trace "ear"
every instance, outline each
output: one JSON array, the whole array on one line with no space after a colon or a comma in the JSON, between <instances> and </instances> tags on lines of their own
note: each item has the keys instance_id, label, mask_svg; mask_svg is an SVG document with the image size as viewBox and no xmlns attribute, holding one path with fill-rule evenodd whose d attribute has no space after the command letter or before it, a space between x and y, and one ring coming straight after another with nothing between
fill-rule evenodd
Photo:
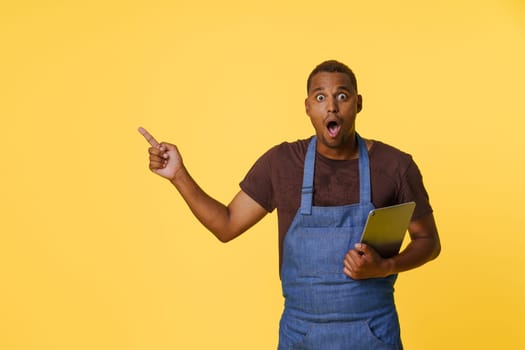
<instances>
[{"instance_id":1,"label":"ear","mask_svg":"<svg viewBox=\"0 0 525 350\"><path fill-rule=\"evenodd\" d=\"M362 97L361 95L357 95L357 104L356 102L357 108L357 113L358 113L362 110L363 104Z\"/></svg>"},{"instance_id":2,"label":"ear","mask_svg":"<svg viewBox=\"0 0 525 350\"><path fill-rule=\"evenodd\" d=\"M305 110L307 115L310 116L310 106L308 98L308 96L305 100Z\"/></svg>"}]
</instances>

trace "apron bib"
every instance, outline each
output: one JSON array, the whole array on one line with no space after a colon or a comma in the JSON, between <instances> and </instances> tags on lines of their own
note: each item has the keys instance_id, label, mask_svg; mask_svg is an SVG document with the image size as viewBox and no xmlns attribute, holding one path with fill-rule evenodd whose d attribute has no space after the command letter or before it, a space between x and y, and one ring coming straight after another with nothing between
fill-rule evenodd
<instances>
[{"instance_id":1,"label":"apron bib","mask_svg":"<svg viewBox=\"0 0 525 350\"><path fill-rule=\"evenodd\" d=\"M279 350L402 350L398 319L393 297L393 286L397 275L381 278L362 280L354 280L343 273L343 263L345 255L359 240L369 211L374 208L371 199L370 172L368 153L365 142L356 134L359 158L360 202L356 204L330 207L321 207L313 206L313 190L316 148L316 137L313 137L308 147L305 159L300 207L284 239L281 276L285 307L280 323L279 340Z\"/></svg>"}]
</instances>

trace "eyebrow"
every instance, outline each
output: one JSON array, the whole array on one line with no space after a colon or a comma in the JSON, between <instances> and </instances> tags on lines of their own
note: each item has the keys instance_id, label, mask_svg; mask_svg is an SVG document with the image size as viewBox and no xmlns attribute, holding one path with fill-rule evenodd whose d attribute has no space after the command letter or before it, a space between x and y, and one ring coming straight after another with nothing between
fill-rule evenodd
<instances>
[{"instance_id":1,"label":"eyebrow","mask_svg":"<svg viewBox=\"0 0 525 350\"><path fill-rule=\"evenodd\" d=\"M352 91L352 89L350 89L346 86L342 85L344 86L339 86L337 87L337 91L343 90L348 92L351 93ZM323 91L325 89L322 87L318 87L314 89L309 93L314 93L319 91Z\"/></svg>"}]
</instances>

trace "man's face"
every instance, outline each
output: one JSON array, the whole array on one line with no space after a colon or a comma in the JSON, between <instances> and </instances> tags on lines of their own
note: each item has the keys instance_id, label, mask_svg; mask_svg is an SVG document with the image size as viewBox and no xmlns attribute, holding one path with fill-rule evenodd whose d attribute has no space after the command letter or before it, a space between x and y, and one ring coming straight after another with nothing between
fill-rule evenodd
<instances>
[{"instance_id":1,"label":"man's face","mask_svg":"<svg viewBox=\"0 0 525 350\"><path fill-rule=\"evenodd\" d=\"M355 121L357 113L361 110L362 104L362 100L361 96L357 94L349 78L346 74L337 72L332 73L328 72L320 72L312 77L310 88L308 92L308 96L305 101L306 112L310 118L318 139L318 151L322 154L329 156L336 155L342 151L348 150L348 146L354 146L355 128Z\"/></svg>"}]
</instances>

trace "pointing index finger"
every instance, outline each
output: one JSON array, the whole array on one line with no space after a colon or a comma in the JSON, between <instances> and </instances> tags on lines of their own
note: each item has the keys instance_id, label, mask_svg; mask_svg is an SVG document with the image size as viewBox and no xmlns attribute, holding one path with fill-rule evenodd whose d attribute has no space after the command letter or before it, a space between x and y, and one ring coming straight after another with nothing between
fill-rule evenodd
<instances>
[{"instance_id":1,"label":"pointing index finger","mask_svg":"<svg viewBox=\"0 0 525 350\"><path fill-rule=\"evenodd\" d=\"M149 142L151 146L158 148L160 145L157 141L147 130L142 127L139 127L138 130L140 134L144 136L145 139Z\"/></svg>"}]
</instances>

